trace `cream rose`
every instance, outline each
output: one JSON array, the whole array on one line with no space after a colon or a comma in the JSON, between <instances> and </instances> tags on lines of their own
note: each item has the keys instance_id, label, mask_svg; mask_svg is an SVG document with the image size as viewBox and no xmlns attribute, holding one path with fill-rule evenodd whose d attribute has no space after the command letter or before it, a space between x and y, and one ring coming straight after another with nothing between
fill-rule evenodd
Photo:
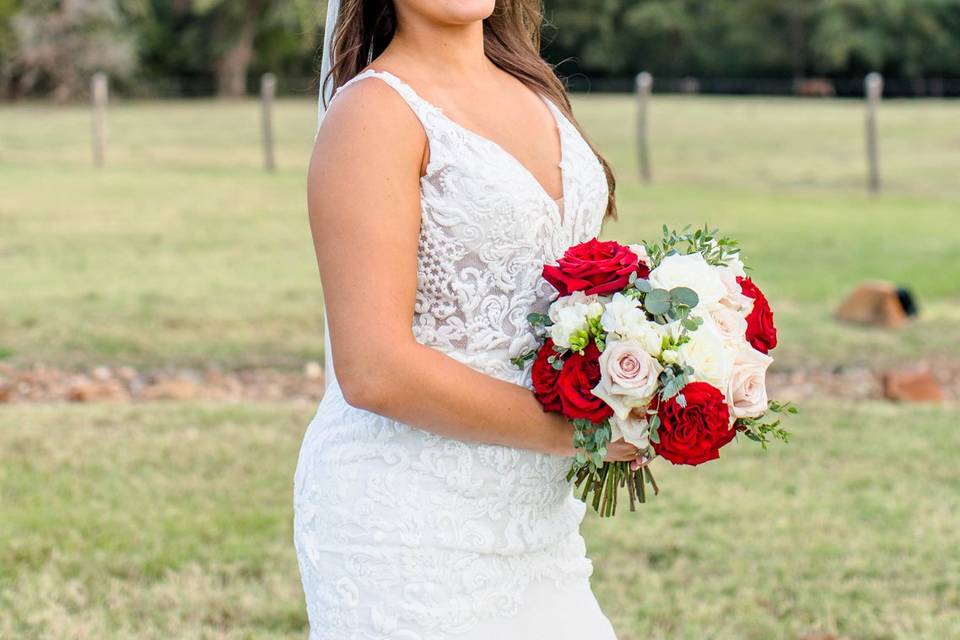
<instances>
[{"instance_id":1,"label":"cream rose","mask_svg":"<svg viewBox=\"0 0 960 640\"><path fill-rule=\"evenodd\" d=\"M685 255L678 254L665 257L657 268L651 271L649 278L650 284L655 288L670 290L677 287L687 287L696 292L699 298L698 306L708 307L716 304L726 295L727 290L722 280L718 269L708 264L699 252Z\"/></svg>"},{"instance_id":2,"label":"cream rose","mask_svg":"<svg viewBox=\"0 0 960 640\"><path fill-rule=\"evenodd\" d=\"M773 361L771 357L756 350L745 343L742 348L737 354L726 391L726 400L731 409L731 418L754 418L763 415L768 407L768 399L765 381L767 370Z\"/></svg>"},{"instance_id":3,"label":"cream rose","mask_svg":"<svg viewBox=\"0 0 960 640\"><path fill-rule=\"evenodd\" d=\"M644 408L648 406L658 387L658 378L663 369L659 362L654 358L640 345L632 341L618 340L607 344L599 359L601 378L597 386L592 390L593 394L606 402L622 420L635 408Z\"/></svg>"},{"instance_id":4,"label":"cream rose","mask_svg":"<svg viewBox=\"0 0 960 640\"><path fill-rule=\"evenodd\" d=\"M721 390L726 389L736 355L736 351L728 346L711 322L705 322L701 327L690 333L690 340L677 349L679 362L692 368L694 373L690 378L694 381L703 381Z\"/></svg>"},{"instance_id":5,"label":"cream rose","mask_svg":"<svg viewBox=\"0 0 960 640\"><path fill-rule=\"evenodd\" d=\"M719 335L728 347L736 351L744 344L746 339L747 323L746 318L736 311L724 306L717 305L708 309L695 313L715 332Z\"/></svg>"},{"instance_id":6,"label":"cream rose","mask_svg":"<svg viewBox=\"0 0 960 640\"><path fill-rule=\"evenodd\" d=\"M643 244L631 244L627 247L641 259L639 260L649 267L651 265L651 261L645 245Z\"/></svg>"},{"instance_id":7,"label":"cream rose","mask_svg":"<svg viewBox=\"0 0 960 640\"><path fill-rule=\"evenodd\" d=\"M621 418L615 414L611 417L610 422L612 432L611 441L622 439L642 450L646 449L649 445L649 424L643 411L633 411L624 418Z\"/></svg>"},{"instance_id":8,"label":"cream rose","mask_svg":"<svg viewBox=\"0 0 960 640\"><path fill-rule=\"evenodd\" d=\"M720 300L720 304L738 313L744 317L748 316L753 308L753 299L743 294L740 285L737 281L737 277L732 270L721 268L720 276L726 290L725 294Z\"/></svg>"}]
</instances>

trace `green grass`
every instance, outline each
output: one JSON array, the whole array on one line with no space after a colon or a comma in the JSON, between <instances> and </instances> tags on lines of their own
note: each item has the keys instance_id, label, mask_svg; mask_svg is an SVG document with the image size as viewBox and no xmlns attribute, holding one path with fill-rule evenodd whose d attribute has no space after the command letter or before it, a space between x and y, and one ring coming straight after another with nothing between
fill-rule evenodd
<instances>
[{"instance_id":1,"label":"green grass","mask_svg":"<svg viewBox=\"0 0 960 640\"><path fill-rule=\"evenodd\" d=\"M296 366L322 356L322 306L304 210L304 166L314 130L312 102L289 100L277 104L279 173L260 171L255 102L124 102L111 107L109 168L89 168L88 114L80 107L0 106L0 362L70 366L126 363L145 366L220 364ZM607 521L589 518L584 529L595 563L594 587L624 639L793 640L811 632L830 632L851 640L960 638L960 561L955 548L960 521L958 409L822 402L811 406L791 425L796 440L765 455L748 445L726 450L723 462L694 470L658 467L665 494L638 513ZM313 407L294 405L131 404L0 407L0 638L303 638L305 621L291 538L290 494L297 447ZM883 166L888 188L880 198L862 194L862 106L855 102L777 99L656 97L652 110L655 185L638 184L632 144L632 105L627 97L592 96L575 101L580 118L618 170L621 219L606 229L609 236L633 241L656 233L661 224L712 223L737 236L777 312L781 338L777 367L875 365L937 356L960 357L960 180L960 102L886 102L881 110ZM854 284L867 277L911 285L920 297L922 319L902 332L881 332L839 326L829 319L832 308Z\"/></svg>"},{"instance_id":2,"label":"green grass","mask_svg":"<svg viewBox=\"0 0 960 640\"><path fill-rule=\"evenodd\" d=\"M89 166L88 114L82 107L0 106L0 358L21 365L40 360L52 364L128 363L150 366L217 361L226 366L267 365L292 366L321 357L322 306L304 210L304 167L314 131L314 105L307 100L285 100L277 105L279 173L270 176L260 170L257 104L201 101L119 103L110 109L109 168L98 172ZM884 362L960 351L960 235L955 228L960 210L960 102L886 102L881 110L883 166L889 189L881 198L862 194L862 108L858 102L784 99L656 97L651 111L655 186L638 184L632 141L632 102L625 96L578 97L575 105L585 126L612 161L620 178L620 221L607 227L608 236L631 240L656 234L661 224L711 223L740 238L757 278L774 302L783 334L778 366ZM921 322L897 334L839 327L828 320L832 308L854 284L865 278L888 278L916 289L924 314Z\"/></svg>"},{"instance_id":3,"label":"green grass","mask_svg":"<svg viewBox=\"0 0 960 640\"><path fill-rule=\"evenodd\" d=\"M955 547L960 518L960 479L952 464L960 453L957 409L903 409L883 404L821 404L809 407L794 423L795 441L765 453L746 442L725 449L722 462L695 469L656 466L665 493L636 512L605 521L589 516L584 529L595 565L594 588L623 639L792 640L817 630L859 640L939 640L960 636L960 560ZM12 406L0 413L0 635L26 640L46 638L304 638L305 619L291 538L291 482L300 438L314 407L286 405L139 404L118 406Z\"/></svg>"}]
</instances>

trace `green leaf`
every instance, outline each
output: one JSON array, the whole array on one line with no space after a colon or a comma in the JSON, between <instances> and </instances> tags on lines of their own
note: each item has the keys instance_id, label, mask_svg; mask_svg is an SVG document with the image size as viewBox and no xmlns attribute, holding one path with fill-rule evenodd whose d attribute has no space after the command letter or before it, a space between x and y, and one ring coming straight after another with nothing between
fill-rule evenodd
<instances>
[{"instance_id":1,"label":"green leaf","mask_svg":"<svg viewBox=\"0 0 960 640\"><path fill-rule=\"evenodd\" d=\"M654 315L665 315L670 311L671 303L670 292L663 289L652 289L646 296L644 302L644 306L648 312Z\"/></svg>"},{"instance_id":2,"label":"green leaf","mask_svg":"<svg viewBox=\"0 0 960 640\"><path fill-rule=\"evenodd\" d=\"M644 293L648 293L652 290L652 286L648 279L637 279L632 283L635 288Z\"/></svg>"},{"instance_id":3,"label":"green leaf","mask_svg":"<svg viewBox=\"0 0 960 640\"><path fill-rule=\"evenodd\" d=\"M670 298L674 303L683 305L690 308L696 307L699 302L699 298L695 291L687 287L676 287L669 291Z\"/></svg>"}]
</instances>

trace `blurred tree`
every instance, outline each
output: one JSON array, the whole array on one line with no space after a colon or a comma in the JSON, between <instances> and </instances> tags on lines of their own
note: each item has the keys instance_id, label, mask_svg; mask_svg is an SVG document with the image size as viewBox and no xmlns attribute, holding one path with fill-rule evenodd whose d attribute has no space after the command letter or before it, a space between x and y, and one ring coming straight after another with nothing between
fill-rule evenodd
<instances>
[{"instance_id":1,"label":"blurred tree","mask_svg":"<svg viewBox=\"0 0 960 640\"><path fill-rule=\"evenodd\" d=\"M746 77L859 76L875 69L888 75L912 78L960 76L960 0L545 0L544 54L564 76L625 77L645 69L659 76ZM102 67L121 81L138 62L136 79L149 90L173 79L172 94L244 95L251 75L271 70L282 77L314 76L326 0L0 0L0 95L8 85L39 92L53 90L60 99L78 93L92 67Z\"/></svg>"},{"instance_id":2,"label":"blurred tree","mask_svg":"<svg viewBox=\"0 0 960 640\"><path fill-rule=\"evenodd\" d=\"M255 64L275 71L290 57L309 58L316 47L321 12L316 0L173 0L173 3L153 2L158 16L166 14L183 42L193 54L193 59L183 61L192 66L199 62L215 75L217 94L224 97L237 97L245 95L248 73ZM160 5L169 5L169 11Z\"/></svg>"},{"instance_id":3,"label":"blurred tree","mask_svg":"<svg viewBox=\"0 0 960 640\"><path fill-rule=\"evenodd\" d=\"M125 78L137 67L133 38L125 27L115 0L25 0L13 18L12 25L18 48L11 64L17 77L16 93L21 94L37 89L48 91L59 102L86 93L90 76L97 71L103 71L115 77Z\"/></svg>"},{"instance_id":4,"label":"blurred tree","mask_svg":"<svg viewBox=\"0 0 960 640\"><path fill-rule=\"evenodd\" d=\"M13 58L16 52L16 42L13 27L13 19L20 7L20 2L16 0L0 0L0 98L7 96L10 92L10 87L13 70Z\"/></svg>"}]
</instances>

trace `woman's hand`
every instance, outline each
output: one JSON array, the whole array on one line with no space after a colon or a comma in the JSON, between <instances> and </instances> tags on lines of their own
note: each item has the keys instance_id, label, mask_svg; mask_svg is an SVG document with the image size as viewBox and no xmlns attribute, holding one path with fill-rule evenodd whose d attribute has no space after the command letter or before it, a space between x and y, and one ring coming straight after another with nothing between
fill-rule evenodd
<instances>
[{"instance_id":1,"label":"woman's hand","mask_svg":"<svg viewBox=\"0 0 960 640\"><path fill-rule=\"evenodd\" d=\"M607 453L605 460L609 462L631 462L637 459L640 455L640 449L634 445L627 442L622 438L612 442L607 445Z\"/></svg>"}]
</instances>

